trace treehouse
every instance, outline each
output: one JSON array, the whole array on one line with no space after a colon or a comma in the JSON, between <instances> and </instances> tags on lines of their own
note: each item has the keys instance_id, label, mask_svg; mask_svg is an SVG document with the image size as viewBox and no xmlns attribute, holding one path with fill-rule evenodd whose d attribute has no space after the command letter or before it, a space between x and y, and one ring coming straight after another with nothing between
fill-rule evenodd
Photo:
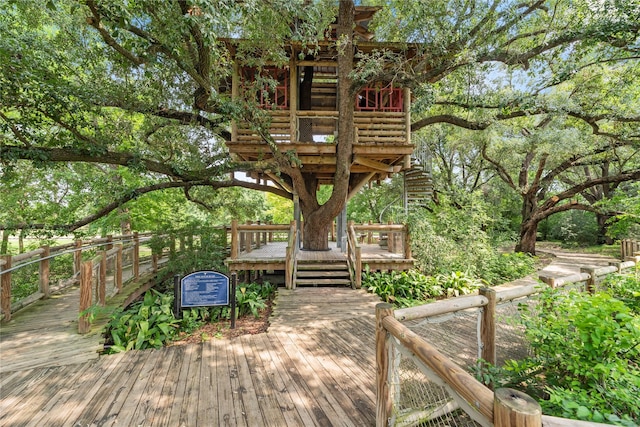
<instances>
[{"instance_id":1,"label":"treehouse","mask_svg":"<svg viewBox=\"0 0 640 427\"><path fill-rule=\"evenodd\" d=\"M290 152L296 155L301 169L306 173L314 174L319 185L332 184L336 166L336 145L339 117L337 105L339 79L337 66L335 40L328 39L320 42L312 55L296 44L289 45L289 62L287 66L253 68L236 61L232 81L232 96L246 96L247 92L254 93L258 103L271 117L269 133L282 152ZM410 107L411 95L408 88L399 87L390 81L378 81L360 89L355 95L354 136L350 171L349 198L368 182L386 179L392 175L411 168ZM239 122L232 125L231 139L227 144L232 157L241 161L267 160L272 157L270 149L263 137L256 132L248 122ZM378 7L355 7L357 50L365 54L384 49L399 52L410 52L405 45L373 42L366 26ZM270 182L291 193L291 185L286 176L267 172L251 174L252 178Z\"/></svg>"},{"instance_id":2,"label":"treehouse","mask_svg":"<svg viewBox=\"0 0 640 427\"><path fill-rule=\"evenodd\" d=\"M338 71L335 30L328 39L321 41L311 50L293 42L288 47L288 65L256 67L245 66L235 54L234 40L226 40L235 63L230 87L232 97L255 101L268 116L268 137L256 129L255 123L239 121L232 124L231 137L227 144L231 156L238 161L254 162L273 159L271 144L277 145L279 152L295 155L297 166L305 176L305 185L334 184L339 123L343 120L338 111L341 78ZM386 228L346 226L346 207L338 217L337 244L343 254L299 254L300 224L300 209L296 206L298 227L288 232L288 244L282 244L281 251L265 250L258 236L269 229L251 225L240 226L232 233L237 239L227 263L232 271L278 270L285 271L287 286L294 287L298 284L347 283L359 288L361 270L367 266L371 270L406 270L413 265L406 227L390 225ZM430 188L430 178L411 161L414 148L411 142L410 89L380 78L352 92L354 104L347 201L366 184L388 178L397 173L405 173L405 202L423 197ZM367 26L378 7L355 7L354 45L358 53L368 54L378 51L391 51L409 58L414 54L414 47L401 44L375 42ZM272 185L291 194L295 205L297 201L292 178L285 173L267 170L248 175L262 184ZM378 233L377 248L373 249L371 233ZM378 250L384 240L388 244L383 251ZM372 246L367 253L366 245Z\"/></svg>"}]
</instances>

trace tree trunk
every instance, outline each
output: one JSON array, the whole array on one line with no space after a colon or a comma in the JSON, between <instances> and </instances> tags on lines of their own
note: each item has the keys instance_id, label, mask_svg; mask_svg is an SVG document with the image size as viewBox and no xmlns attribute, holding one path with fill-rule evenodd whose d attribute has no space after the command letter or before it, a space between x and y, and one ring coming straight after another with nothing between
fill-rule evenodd
<instances>
[{"instance_id":1,"label":"tree trunk","mask_svg":"<svg viewBox=\"0 0 640 427\"><path fill-rule=\"evenodd\" d=\"M520 234L518 242L515 249L516 252L524 252L535 256L535 248L537 237L538 224L543 218L534 219L534 215L538 209L537 202L537 198L534 192L523 194L523 203L521 211L522 217L522 222L520 226Z\"/></svg>"},{"instance_id":2,"label":"tree trunk","mask_svg":"<svg viewBox=\"0 0 640 427\"><path fill-rule=\"evenodd\" d=\"M0 254L8 254L8 242L10 233L6 230L2 230L2 239L0 245Z\"/></svg>"},{"instance_id":3,"label":"tree trunk","mask_svg":"<svg viewBox=\"0 0 640 427\"><path fill-rule=\"evenodd\" d=\"M523 222L520 227L520 232L519 241L516 246L515 251L520 252L528 253L535 256L535 251L537 235L537 231L539 222L537 221L529 220Z\"/></svg>"},{"instance_id":4,"label":"tree trunk","mask_svg":"<svg viewBox=\"0 0 640 427\"><path fill-rule=\"evenodd\" d=\"M597 243L600 244L605 244L609 245L613 244L613 239L607 235L608 228L609 224L607 222L613 217L612 215L596 213L596 217L598 226L598 230Z\"/></svg>"},{"instance_id":5,"label":"tree trunk","mask_svg":"<svg viewBox=\"0 0 640 427\"><path fill-rule=\"evenodd\" d=\"M350 74L353 69L354 54L353 47L354 7L353 1L342 0L339 5L338 26L337 30L338 40L343 40L344 48L339 50L337 61L338 67L338 135L336 143L336 170L333 181L333 189L332 194L328 201L322 206L317 202L316 194L317 186L317 177L311 174L303 174L303 182L294 182L300 198L300 205L305 223L304 227L303 248L309 250L328 250L328 233L334 219L343 209L346 203L349 188L351 161L353 149L354 128L353 124L355 97L352 87L353 82Z\"/></svg>"}]
</instances>

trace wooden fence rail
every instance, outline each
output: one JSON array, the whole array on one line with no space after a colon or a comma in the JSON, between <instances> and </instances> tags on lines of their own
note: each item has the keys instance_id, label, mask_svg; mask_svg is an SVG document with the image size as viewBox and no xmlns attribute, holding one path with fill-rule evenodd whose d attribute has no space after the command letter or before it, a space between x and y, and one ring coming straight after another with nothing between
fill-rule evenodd
<instances>
[{"instance_id":1,"label":"wooden fence rail","mask_svg":"<svg viewBox=\"0 0 640 427\"><path fill-rule=\"evenodd\" d=\"M518 425L556 427L569 425L582 426L595 426L601 424L570 420L542 415L538 405L527 396L513 390L498 389L494 392L487 388L401 322L432 318L472 309L482 309L478 327L479 357L495 366L496 327L495 322L496 304L531 296L540 292L543 285L523 285L502 290L484 289L477 295L471 295L437 302L420 306L394 310L390 304L385 303L377 304L376 313L377 426L405 425L408 420L423 420L445 415L459 408L481 425L509 426ZM428 413L422 408L414 408L412 412L403 411L400 421L396 404L401 387L398 383L401 354L412 361L431 380L445 388L452 400L449 404ZM585 291L594 292L606 275L640 266L640 256L634 256L606 267L584 268L581 273L559 278L540 276L542 281L553 287L572 285L582 285ZM512 420L528 420L522 424L512 424Z\"/></svg>"},{"instance_id":2,"label":"wooden fence rail","mask_svg":"<svg viewBox=\"0 0 640 427\"><path fill-rule=\"evenodd\" d=\"M621 241L621 260L625 261L628 257L632 257L640 254L640 241L631 239L625 239Z\"/></svg>"},{"instance_id":3,"label":"wooden fence rail","mask_svg":"<svg viewBox=\"0 0 640 427\"><path fill-rule=\"evenodd\" d=\"M122 287L123 254L126 250L131 260L128 265L132 266L134 279L139 277L140 254L140 246L150 239L151 233L134 233L129 235L115 236L86 240L77 240L68 244L49 247L45 245L37 249L17 255L0 255L0 309L3 321L11 320L12 313L40 299L47 298L54 292L58 292L71 285L79 283L82 267L82 252L92 249L100 249L105 262L115 259L120 271L115 273L116 287ZM12 302L12 272L36 263L38 264L38 278L39 286L37 291L17 301ZM68 278L59 280L58 286L51 286L51 260L66 254L73 254L73 266ZM106 266L101 269L103 275L106 271ZM115 243L120 249L114 248Z\"/></svg>"}]
</instances>

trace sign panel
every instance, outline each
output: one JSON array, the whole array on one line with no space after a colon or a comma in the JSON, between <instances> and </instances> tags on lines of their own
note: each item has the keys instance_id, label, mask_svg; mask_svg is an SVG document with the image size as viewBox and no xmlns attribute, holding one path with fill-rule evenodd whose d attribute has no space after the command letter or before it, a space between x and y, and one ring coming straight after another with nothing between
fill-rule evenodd
<instances>
[{"instance_id":1,"label":"sign panel","mask_svg":"<svg viewBox=\"0 0 640 427\"><path fill-rule=\"evenodd\" d=\"M225 305L229 305L229 278L225 275L221 273L213 271L198 271L185 276L181 281L181 307L218 306Z\"/></svg>"}]
</instances>

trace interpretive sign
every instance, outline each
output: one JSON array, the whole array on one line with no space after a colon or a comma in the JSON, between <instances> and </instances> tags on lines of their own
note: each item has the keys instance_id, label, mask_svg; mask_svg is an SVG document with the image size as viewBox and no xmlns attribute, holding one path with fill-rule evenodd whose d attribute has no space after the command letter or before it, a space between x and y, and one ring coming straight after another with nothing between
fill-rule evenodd
<instances>
[{"instance_id":1,"label":"interpretive sign","mask_svg":"<svg viewBox=\"0 0 640 427\"><path fill-rule=\"evenodd\" d=\"M229 278L225 275L221 273L213 271L198 271L182 277L181 284L181 307L220 306L229 305Z\"/></svg>"}]
</instances>

